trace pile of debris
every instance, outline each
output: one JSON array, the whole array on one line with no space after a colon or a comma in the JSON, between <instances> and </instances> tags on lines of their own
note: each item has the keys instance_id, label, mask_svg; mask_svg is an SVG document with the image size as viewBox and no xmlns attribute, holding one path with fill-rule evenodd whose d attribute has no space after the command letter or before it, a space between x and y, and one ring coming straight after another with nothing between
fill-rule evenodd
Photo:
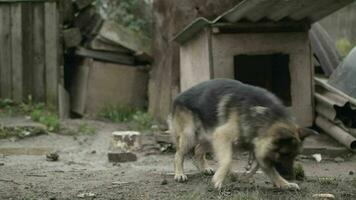
<instances>
[{"instance_id":1,"label":"pile of debris","mask_svg":"<svg viewBox=\"0 0 356 200\"><path fill-rule=\"evenodd\" d=\"M147 97L148 72L149 67L152 62L152 50L151 39L143 33L134 31L111 20L105 20L94 5L94 0L65 0L60 2L60 6L63 29L62 31L65 61L64 72L67 78L66 87L69 91L70 101L70 112L80 116L96 115L108 106L116 106L141 108L145 106Z\"/></svg>"},{"instance_id":2,"label":"pile of debris","mask_svg":"<svg viewBox=\"0 0 356 200\"><path fill-rule=\"evenodd\" d=\"M355 88L356 82L354 78L356 75L356 48L354 48L344 60L337 66L331 64L330 59L324 59L327 58L331 58L326 56L323 60L327 60L326 64L330 64L329 66L321 64L324 72L324 76L315 76L315 88L316 110L317 115L316 118L316 125L332 137L352 151L356 151L356 92Z\"/></svg>"},{"instance_id":3,"label":"pile of debris","mask_svg":"<svg viewBox=\"0 0 356 200\"><path fill-rule=\"evenodd\" d=\"M80 56L93 58L95 59L129 65L135 65L150 64L152 60L151 39L144 35L144 34L133 31L110 20L104 20L98 12L97 8L93 4L93 0L63 0L60 5L62 13L63 29L63 39L66 52L70 52L70 49L76 49L75 54Z\"/></svg>"}]
</instances>

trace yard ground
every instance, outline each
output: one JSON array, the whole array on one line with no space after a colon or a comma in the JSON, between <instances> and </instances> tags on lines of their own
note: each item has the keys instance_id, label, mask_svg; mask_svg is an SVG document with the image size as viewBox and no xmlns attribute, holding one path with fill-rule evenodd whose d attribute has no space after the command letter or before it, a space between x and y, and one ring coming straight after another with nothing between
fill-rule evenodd
<instances>
[{"instance_id":1,"label":"yard ground","mask_svg":"<svg viewBox=\"0 0 356 200\"><path fill-rule=\"evenodd\" d=\"M10 139L0 139L0 149L3 153L12 149L19 149L12 155L0 155L0 199L170 199L298 199L313 199L312 195L318 193L330 193L335 195L337 199L356 199L356 155L343 159L323 159L320 164L314 160L301 157L297 161L304 166L306 180L298 182L301 187L301 191L281 191L274 188L263 173L257 173L254 177L255 183L247 183L238 178L228 182L222 191L218 192L214 190L210 182L211 178L197 173L189 159L185 166L189 179L187 183L176 183L173 179L173 153L162 153L147 155L145 151L138 153L138 161L113 165L107 161L107 152L109 147L112 131L127 130L126 124L115 124L104 122L81 120L71 120L63 123L69 127L84 123L96 129L97 133L81 133L68 135L58 134L49 134L36 136L18 140ZM240 156L240 158L234 161L234 169L239 175L243 172L246 165L247 156ZM48 151L58 151L59 160L55 162L47 161L45 155L29 155L33 154L42 154ZM149 136L145 136L145 144L153 144L153 139ZM215 161L209 161L215 166ZM38 149L32 153L33 148Z\"/></svg>"}]
</instances>

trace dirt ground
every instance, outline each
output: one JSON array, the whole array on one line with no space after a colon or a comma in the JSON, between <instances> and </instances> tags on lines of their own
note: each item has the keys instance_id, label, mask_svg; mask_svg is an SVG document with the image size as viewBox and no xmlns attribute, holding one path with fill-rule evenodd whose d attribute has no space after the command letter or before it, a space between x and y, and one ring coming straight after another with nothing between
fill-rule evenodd
<instances>
[{"instance_id":1,"label":"dirt ground","mask_svg":"<svg viewBox=\"0 0 356 200\"><path fill-rule=\"evenodd\" d=\"M162 153L151 155L147 155L143 152L138 153L138 161L116 164L109 163L107 159L107 152L109 147L112 131L128 129L126 125L94 121L85 121L89 125L96 128L97 134L62 135L58 134L42 135L19 140L6 139L0 140L0 148L26 147L47 148L57 151L60 157L58 161L54 162L47 161L45 155L0 155L0 199L144 199L268 199L313 199L312 195L318 193L330 193L335 195L337 199L356 199L356 157L352 156L346 159L324 159L320 164L311 159L297 159L303 165L307 178L303 181L298 181L301 188L299 192L291 191L282 191L275 189L264 174L259 172L253 177L254 183L250 183L238 178L228 180L223 190L219 192L214 190L211 183L211 178L197 173L190 160L186 162L185 167L189 179L187 183L176 183L173 179L173 153ZM239 175L244 172L247 156L240 156L234 163L234 171ZM75 126L83 120L71 120L65 122L66 126ZM147 135L146 142L153 143L153 139ZM212 165L216 167L215 161L210 161Z\"/></svg>"}]
</instances>

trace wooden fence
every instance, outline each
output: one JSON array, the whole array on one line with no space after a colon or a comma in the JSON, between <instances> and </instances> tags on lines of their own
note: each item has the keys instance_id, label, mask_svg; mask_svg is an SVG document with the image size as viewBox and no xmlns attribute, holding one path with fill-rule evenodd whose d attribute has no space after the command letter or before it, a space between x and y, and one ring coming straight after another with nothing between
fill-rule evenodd
<instances>
[{"instance_id":1,"label":"wooden fence","mask_svg":"<svg viewBox=\"0 0 356 200\"><path fill-rule=\"evenodd\" d=\"M26 100L31 95L34 101L46 102L48 104L57 107L58 97L59 67L59 39L58 35L59 23L58 10L56 1L44 0L0 0L0 98L9 98L19 102Z\"/></svg>"}]
</instances>

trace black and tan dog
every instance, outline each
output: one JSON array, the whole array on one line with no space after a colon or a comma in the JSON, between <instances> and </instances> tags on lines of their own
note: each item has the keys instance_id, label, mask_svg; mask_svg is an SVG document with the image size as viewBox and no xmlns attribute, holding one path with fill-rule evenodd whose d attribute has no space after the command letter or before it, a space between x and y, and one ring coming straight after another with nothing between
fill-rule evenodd
<instances>
[{"instance_id":1,"label":"black and tan dog","mask_svg":"<svg viewBox=\"0 0 356 200\"><path fill-rule=\"evenodd\" d=\"M188 180L183 171L184 156L189 152L193 150L198 169L209 174L214 174L212 181L213 181L215 188L220 189L224 179L229 172L232 159L233 148L233 144L237 144L253 153L258 165L270 178L273 183L279 188L300 189L297 184L288 182L281 174L291 174L293 170L293 163L295 158L301 150L301 145L303 140L306 136L315 133L311 130L298 127L291 116L278 98L266 90L258 87L244 84L238 81L225 79L216 79L201 83L182 93L175 100L173 106L173 111L169 119L170 130L176 143L177 150L175 156L175 180L180 182ZM205 157L207 152L212 151L217 159L219 166L215 173L208 165Z\"/></svg>"}]
</instances>

